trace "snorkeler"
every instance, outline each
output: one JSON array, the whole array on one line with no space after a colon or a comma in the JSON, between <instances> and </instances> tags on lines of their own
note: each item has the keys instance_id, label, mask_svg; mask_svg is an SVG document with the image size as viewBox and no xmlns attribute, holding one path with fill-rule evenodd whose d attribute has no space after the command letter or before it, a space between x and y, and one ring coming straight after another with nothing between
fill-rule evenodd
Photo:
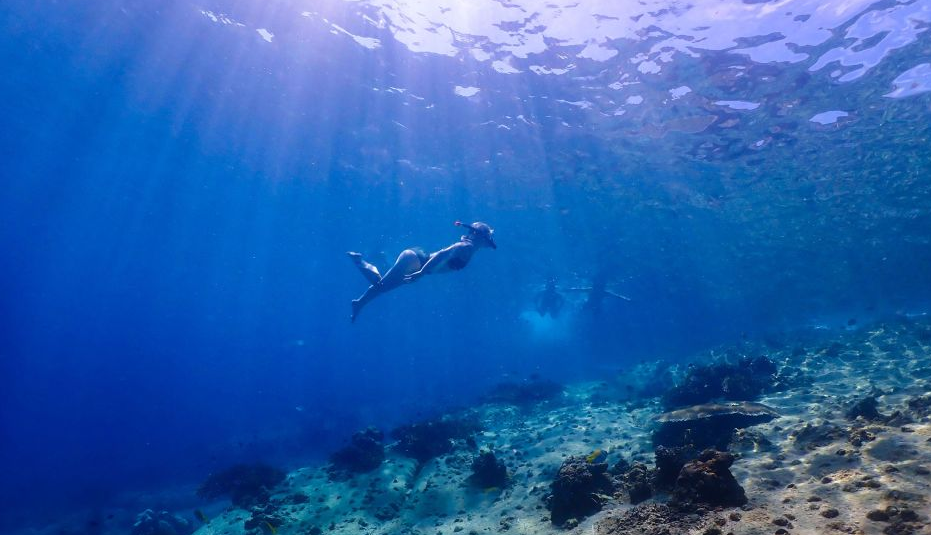
<instances>
[{"instance_id":1,"label":"snorkeler","mask_svg":"<svg viewBox=\"0 0 931 535\"><path fill-rule=\"evenodd\" d=\"M382 276L376 266L364 260L360 253L350 252L348 254L362 274L371 284L361 297L352 301L352 309L351 320L354 322L362 308L377 296L394 289L405 283L412 283L424 275L431 273L441 273L461 270L467 265L477 248L490 247L496 250L496 245L493 239L494 230L488 225L482 222L468 224L456 221L454 225L468 228L468 233L460 237L459 241L439 251L429 254L418 248L405 249L399 256L392 267Z\"/></svg>"},{"instance_id":2,"label":"snorkeler","mask_svg":"<svg viewBox=\"0 0 931 535\"><path fill-rule=\"evenodd\" d=\"M556 290L556 278L550 278L547 282L544 290L538 293L535 300L536 310L541 317L549 314L553 319L557 318L566 299Z\"/></svg>"},{"instance_id":3,"label":"snorkeler","mask_svg":"<svg viewBox=\"0 0 931 535\"><path fill-rule=\"evenodd\" d=\"M569 288L568 291L583 291L588 293L588 297L582 308L591 313L596 314L600 313L602 308L602 304L605 297L611 297L626 301L632 301L629 297L614 292L607 289L607 284L606 277L599 275L594 278L591 287L579 287Z\"/></svg>"}]
</instances>

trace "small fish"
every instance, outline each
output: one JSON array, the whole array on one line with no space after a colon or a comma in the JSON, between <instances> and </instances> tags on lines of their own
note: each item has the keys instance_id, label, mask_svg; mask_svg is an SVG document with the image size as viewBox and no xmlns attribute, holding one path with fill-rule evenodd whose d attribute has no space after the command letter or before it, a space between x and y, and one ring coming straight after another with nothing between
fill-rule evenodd
<instances>
[{"instance_id":1,"label":"small fish","mask_svg":"<svg viewBox=\"0 0 931 535\"><path fill-rule=\"evenodd\" d=\"M278 531L276 527L269 522L268 521L264 521L264 523L271 535L277 535Z\"/></svg>"},{"instance_id":2,"label":"small fish","mask_svg":"<svg viewBox=\"0 0 931 535\"><path fill-rule=\"evenodd\" d=\"M206 514L202 511L198 509L193 511L193 513L196 518L201 522L205 524L209 523L209 519Z\"/></svg>"},{"instance_id":3,"label":"small fish","mask_svg":"<svg viewBox=\"0 0 931 535\"><path fill-rule=\"evenodd\" d=\"M605 461L607 457L607 452L599 448L600 449L596 449L586 457L586 461L590 464L597 464Z\"/></svg>"},{"instance_id":4,"label":"small fish","mask_svg":"<svg viewBox=\"0 0 931 535\"><path fill-rule=\"evenodd\" d=\"M487 494L492 493L499 492L500 488L496 486L491 486L493 487L488 487L484 489L483 488L483 492Z\"/></svg>"}]
</instances>

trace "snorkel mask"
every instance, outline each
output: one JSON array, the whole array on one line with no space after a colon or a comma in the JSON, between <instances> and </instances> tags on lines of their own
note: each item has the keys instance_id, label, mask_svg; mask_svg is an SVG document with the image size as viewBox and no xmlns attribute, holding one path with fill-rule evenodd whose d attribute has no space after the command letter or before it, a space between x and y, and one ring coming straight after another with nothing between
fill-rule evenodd
<instances>
[{"instance_id":1,"label":"snorkel mask","mask_svg":"<svg viewBox=\"0 0 931 535\"><path fill-rule=\"evenodd\" d=\"M469 238L471 239L480 238L489 246L493 249L497 248L493 238L494 230L488 225L482 222L475 222L470 224L457 221L453 224L469 229Z\"/></svg>"}]
</instances>

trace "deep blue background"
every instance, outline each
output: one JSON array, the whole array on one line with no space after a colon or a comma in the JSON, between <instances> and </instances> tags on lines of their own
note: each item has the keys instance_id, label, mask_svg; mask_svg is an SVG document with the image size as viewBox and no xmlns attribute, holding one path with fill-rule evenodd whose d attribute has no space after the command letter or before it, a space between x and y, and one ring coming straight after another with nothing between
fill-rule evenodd
<instances>
[{"instance_id":1,"label":"deep blue background","mask_svg":"<svg viewBox=\"0 0 931 535\"><path fill-rule=\"evenodd\" d=\"M361 425L392 425L469 402L496 381L537 373L566 380L597 377L645 358L677 359L717 341L806 321L820 312L902 307L925 300L928 245L899 246L893 238L867 250L849 242L826 254L791 246L792 234L776 226L762 258L744 255L749 240L738 223L693 217L686 209L649 216L617 211L609 193L619 187L641 199L675 203L658 188L679 178L663 169L639 174L584 136L569 141L544 125L540 140L473 138L461 125L477 113L444 82L455 60L407 54L385 36L378 55L328 39L328 32L287 32L295 17L251 3L219 3L213 9L279 30L271 45L211 23L186 2L40 2L5 0L0 8L0 114L0 251L0 379L0 504L21 514L40 506L99 505L123 490L196 481L234 460L265 458L291 467L323 457ZM393 256L411 244L435 250L457 239L456 220L485 220L497 228L498 251L481 251L462 274L429 278L373 303L354 326L348 323L349 301L366 287L343 254L350 249ZM553 273L568 284L587 280L604 272L633 300L630 305L609 304L599 319L578 319L556 340L538 340L520 317L537 286ZM392 86L404 71L404 86L436 103L436 115L417 115L393 101L373 96L372 86ZM616 177L611 189L566 178L601 171ZM846 275L827 284L810 282L838 268ZM447 162L441 171L425 170L422 161ZM337 3L321 4L343 25ZM809 228L831 235L829 220ZM557 91L541 82L536 92ZM492 101L480 113L495 113ZM406 128L386 128L394 119Z\"/></svg>"}]
</instances>

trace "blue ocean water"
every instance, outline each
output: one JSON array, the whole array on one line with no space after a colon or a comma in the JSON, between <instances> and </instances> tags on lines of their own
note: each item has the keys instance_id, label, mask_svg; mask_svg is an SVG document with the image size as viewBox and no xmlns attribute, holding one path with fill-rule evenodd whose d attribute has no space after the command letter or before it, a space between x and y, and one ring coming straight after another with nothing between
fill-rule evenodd
<instances>
[{"instance_id":1,"label":"blue ocean water","mask_svg":"<svg viewBox=\"0 0 931 535\"><path fill-rule=\"evenodd\" d=\"M232 462L266 460L291 469L323 460L353 432L370 424L386 428L474 403L491 384L532 375L564 381L597 379L647 360L679 361L713 345L809 326L845 327L891 314L924 311L931 297L931 66L931 1L627 2L343 0L311 1L4 1L0 7L0 176L0 315L1 529L14 530L73 511L105 508L126 493L190 486ZM368 287L344 253L358 250L383 268L408 246L437 251L458 239L457 219L493 225L498 249L481 249L462 272L430 276L377 299L351 324L349 303ZM533 300L552 277L568 300L559 318L540 317ZM596 314L585 310L585 289L598 279L629 300L608 299Z\"/></svg>"}]
</instances>

